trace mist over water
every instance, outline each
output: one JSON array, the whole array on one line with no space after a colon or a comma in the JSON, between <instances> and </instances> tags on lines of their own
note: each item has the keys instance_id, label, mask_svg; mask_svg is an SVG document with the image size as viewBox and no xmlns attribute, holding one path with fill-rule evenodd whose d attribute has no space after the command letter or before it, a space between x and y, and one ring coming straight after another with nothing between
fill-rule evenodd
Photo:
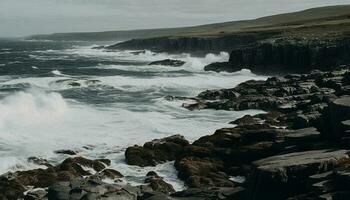
<instances>
[{"instance_id":1,"label":"mist over water","mask_svg":"<svg viewBox=\"0 0 350 200\"><path fill-rule=\"evenodd\" d=\"M256 111L233 112L208 110L196 111L189 111L181 107L184 101L167 101L164 97L169 95L182 96L194 96L205 89L226 88L233 87L244 81L252 79L263 79L267 77L257 76L246 69L235 73L216 73L203 71L203 67L208 63L228 60L229 55L223 52L219 55L209 54L203 58L193 57L187 54L173 55L155 53L148 51L140 53L129 51L121 51L109 52L91 48L96 45L80 43L70 43L15 41L0 41L0 156L2 160L0 167L0 173L4 173L10 170L20 170L41 167L27 162L27 158L33 156L44 158L53 163L58 163L67 157L55 154L54 150L69 149L77 151L79 155L91 158L107 158L112 160L112 166L119 171L126 175L126 181L133 183L141 183L145 174L150 170L156 170L179 190L184 186L176 177L176 171L171 163L166 163L155 168L142 168L126 165L124 161L124 150L128 146L176 134L181 134L191 141L205 135L212 134L216 129L228 126L228 122L246 114L260 112ZM183 67L177 68L162 66L148 66L149 62L167 58L181 59L187 63Z\"/></svg>"}]
</instances>

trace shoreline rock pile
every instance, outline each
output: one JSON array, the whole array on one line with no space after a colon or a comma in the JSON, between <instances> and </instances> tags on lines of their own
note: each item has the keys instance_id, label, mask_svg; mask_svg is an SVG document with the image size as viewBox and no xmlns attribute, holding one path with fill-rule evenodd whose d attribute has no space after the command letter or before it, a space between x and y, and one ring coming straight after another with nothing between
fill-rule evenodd
<instances>
[{"instance_id":1,"label":"shoreline rock pile","mask_svg":"<svg viewBox=\"0 0 350 200\"><path fill-rule=\"evenodd\" d=\"M327 72L313 71L307 74L292 74L282 77L273 77L263 81L247 81L232 89L210 90L200 93L196 98L190 98L193 103L182 106L190 110L204 109L240 110L259 109L267 112L263 114L247 115L230 123L232 127L219 129L214 134L202 137L192 143L188 142L182 135L176 135L151 141L141 146L130 146L125 152L125 159L127 164L143 167L152 166L169 161L174 161L174 165L178 172L178 177L185 182L187 189L178 192L160 176L153 172L147 174L144 185L132 186L119 182L123 175L117 171L109 168L110 160L91 160L80 157L65 149L57 152L73 155L54 167L41 158L31 158L31 161L44 164L47 168L9 173L0 176L0 199L29 199L33 200L56 199L104 199L149 200L167 199L172 200L258 200L267 199L271 200L332 199L350 199L350 134L350 93L349 68L344 67ZM187 99L183 97L173 97L168 100ZM106 184L105 179L114 180Z\"/></svg>"}]
</instances>

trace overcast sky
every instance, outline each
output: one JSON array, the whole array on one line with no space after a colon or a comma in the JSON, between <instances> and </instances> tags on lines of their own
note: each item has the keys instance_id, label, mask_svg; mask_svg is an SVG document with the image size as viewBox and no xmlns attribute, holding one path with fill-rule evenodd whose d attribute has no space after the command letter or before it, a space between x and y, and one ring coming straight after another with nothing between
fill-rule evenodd
<instances>
[{"instance_id":1,"label":"overcast sky","mask_svg":"<svg viewBox=\"0 0 350 200\"><path fill-rule=\"evenodd\" d=\"M255 18L268 15L300 10L308 8L327 5L344 4L350 4L350 0L0 0L0 36L21 36L42 33L67 32L94 31L117 30L171 27L195 25L217 22L229 21Z\"/></svg>"}]
</instances>

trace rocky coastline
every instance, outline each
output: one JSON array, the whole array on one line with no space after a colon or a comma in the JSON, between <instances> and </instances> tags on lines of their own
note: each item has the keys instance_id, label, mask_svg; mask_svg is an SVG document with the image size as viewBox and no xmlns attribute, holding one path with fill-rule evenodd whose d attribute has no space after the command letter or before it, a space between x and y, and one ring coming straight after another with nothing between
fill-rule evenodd
<instances>
[{"instance_id":1,"label":"rocky coastline","mask_svg":"<svg viewBox=\"0 0 350 200\"><path fill-rule=\"evenodd\" d=\"M80 157L70 150L60 150L55 153L66 154L72 156L59 164L54 166L45 160L38 158L28 158L46 168L3 174L0 178L0 190L5 192L0 195L0 199L22 199L33 200L56 199L104 199L147 200L170 199L176 200L191 199L253 200L266 199L274 200L285 199L291 200L308 199L350 199L350 190L347 186L350 182L350 148L349 144L350 118L350 67L341 66L331 71L322 71L316 70L303 74L290 74L283 77L272 77L264 81L249 81L242 83L234 88L204 91L196 97L189 97L195 103L182 105L189 110L202 109L240 110L257 109L264 110L266 113L253 116L247 115L230 123L233 127L220 129L211 135L202 137L192 143L188 142L183 136L177 135L151 141L141 146L131 146L125 150L125 160L127 164L143 167L156 165L169 161L175 161L174 165L178 172L178 177L185 182L187 189L176 192L172 186L154 172L148 172L143 185L133 186L121 182L122 173L108 167L111 161L107 159L93 160ZM168 100L184 99L188 97L167 97Z\"/></svg>"}]
</instances>

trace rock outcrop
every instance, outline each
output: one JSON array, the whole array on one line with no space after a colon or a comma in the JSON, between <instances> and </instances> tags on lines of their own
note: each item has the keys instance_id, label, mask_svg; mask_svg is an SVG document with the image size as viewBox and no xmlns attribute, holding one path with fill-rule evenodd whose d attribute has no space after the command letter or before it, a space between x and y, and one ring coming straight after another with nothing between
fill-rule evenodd
<instances>
[{"instance_id":1,"label":"rock outcrop","mask_svg":"<svg viewBox=\"0 0 350 200\"><path fill-rule=\"evenodd\" d=\"M165 60L154 61L154 62L149 63L149 65L160 65L167 66L176 67L180 67L184 65L185 63L184 61L178 60L169 59L165 59Z\"/></svg>"},{"instance_id":2,"label":"rock outcrop","mask_svg":"<svg viewBox=\"0 0 350 200\"><path fill-rule=\"evenodd\" d=\"M125 154L126 162L131 165L137 165L142 167L147 166L154 166L157 164L162 163L168 161L172 161L179 157L181 157L184 152L184 147L189 146L189 141L185 140L183 136L177 135L161 139L154 140L150 142L145 143L142 147L137 145L127 148Z\"/></svg>"},{"instance_id":3,"label":"rock outcrop","mask_svg":"<svg viewBox=\"0 0 350 200\"><path fill-rule=\"evenodd\" d=\"M189 109L212 109L235 110L257 109L264 110L265 113L254 115L246 115L229 123L233 126L216 130L214 134L201 137L190 144L183 136L177 135L151 141L141 146L128 147L125 153L125 160L129 165L152 166L169 161L174 161L174 165L178 172L178 177L185 182L187 189L183 191L178 191L155 172L149 172L144 179L144 185L132 186L120 182L124 175L108 167L112 161L105 159L90 160L82 157L72 157L53 167L47 160L34 157L29 158L30 162L45 166L48 168L8 173L0 176L0 192L0 199L31 199L35 200L54 199L100 199L153 200L161 199L180 200L206 200L210 199L235 200L249 200L266 199L275 200L286 199L290 200L350 199L350 160L349 156L350 148L350 106L348 74L350 68L343 67L327 72L315 71L305 74L290 74L283 77L272 77L264 81L248 81L240 84L234 88L204 91L191 100L196 102L191 105L183 105ZM169 99L185 100L185 97L174 97ZM58 153L70 154L69 149ZM113 183L105 183L104 179L113 180Z\"/></svg>"},{"instance_id":4,"label":"rock outcrop","mask_svg":"<svg viewBox=\"0 0 350 200\"><path fill-rule=\"evenodd\" d=\"M254 167L252 176L250 180L252 185L249 192L248 190L249 199L255 200L264 199L276 200L283 199L297 195L306 193L310 191L307 184L309 180L309 176L321 174L326 172L330 172L334 169L342 165L343 162L349 162L350 160L348 154L349 152L345 150L340 150L336 151L328 149L323 150L307 151L280 155L271 157L256 161L253 163Z\"/></svg>"}]
</instances>

